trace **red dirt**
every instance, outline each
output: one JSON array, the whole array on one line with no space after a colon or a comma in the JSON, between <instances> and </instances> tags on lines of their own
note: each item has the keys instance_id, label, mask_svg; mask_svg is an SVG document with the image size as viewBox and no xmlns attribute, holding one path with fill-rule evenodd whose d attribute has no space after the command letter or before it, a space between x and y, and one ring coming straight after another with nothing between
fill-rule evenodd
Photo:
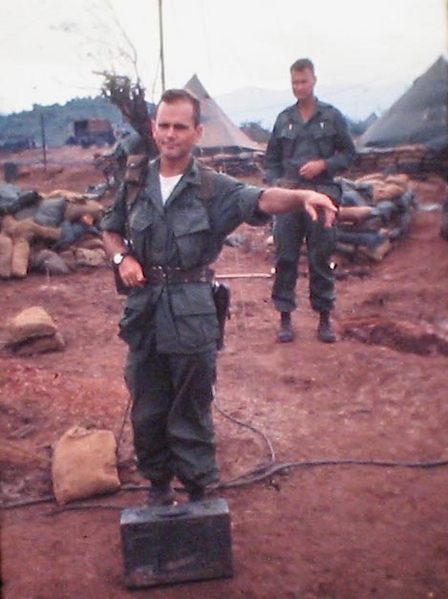
<instances>
[{"instance_id":1,"label":"red dirt","mask_svg":"<svg viewBox=\"0 0 448 599\"><path fill-rule=\"evenodd\" d=\"M216 492L228 502L232 521L233 578L184 583L131 591L124 586L119 523L120 509L142 504L145 491L127 491L82 502L79 509L59 509L51 498L50 456L52 444L70 427L87 419L120 435L128 399L121 375L126 346L115 336L123 300L114 291L110 269L99 268L47 279L44 275L31 274L24 280L1 281L0 326L26 306L42 305L54 319L67 343L66 351L18 358L5 350L0 351L0 465L2 472L2 590L4 599L110 599L132 597L175 599L444 599L448 598L447 465L423 466L448 460L447 348L448 328L448 244L439 236L440 211L420 211L414 214L409 232L380 263L361 267L340 263L335 323L340 339L335 345L323 345L316 340L316 319L307 302L307 280L299 281L300 306L293 319L299 333L292 345L276 343L277 316L270 301L270 278L228 278L232 293L232 315L227 327L226 346L219 356L217 396L219 406L231 416L260 430L268 439L269 447L260 435L215 411L219 461L223 483L273 460L279 469L258 481ZM101 182L101 174L85 161L93 152L70 149L69 161L84 161L61 167L50 161L47 170L21 165L20 187L46 192L60 187L83 192L87 185ZM244 248L225 247L216 267L217 274L270 273L272 251L266 243L268 231L244 226L238 232L250 241ZM134 469L130 426L126 419L119 449L119 469L122 483L144 484ZM447 189L439 179L413 182L417 197L424 206L441 202ZM8 508L8 504L41 498L46 501Z\"/></svg>"}]
</instances>

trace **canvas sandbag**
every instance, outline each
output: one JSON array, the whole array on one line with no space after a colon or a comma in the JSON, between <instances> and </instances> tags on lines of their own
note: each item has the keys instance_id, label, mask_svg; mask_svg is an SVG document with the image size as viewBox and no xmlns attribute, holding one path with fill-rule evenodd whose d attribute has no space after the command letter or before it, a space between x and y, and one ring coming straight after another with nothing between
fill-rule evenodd
<instances>
[{"instance_id":1,"label":"canvas sandbag","mask_svg":"<svg viewBox=\"0 0 448 599\"><path fill-rule=\"evenodd\" d=\"M54 199L48 199L42 200L34 217L34 221L38 224L47 227L60 227L64 217L66 202L66 198L56 198Z\"/></svg>"},{"instance_id":2,"label":"canvas sandbag","mask_svg":"<svg viewBox=\"0 0 448 599\"><path fill-rule=\"evenodd\" d=\"M23 238L29 241L33 241L37 238L48 240L56 241L60 238L61 232L60 227L49 227L38 224L30 217L19 220L11 215L5 215L2 220L2 232L13 238Z\"/></svg>"},{"instance_id":3,"label":"canvas sandbag","mask_svg":"<svg viewBox=\"0 0 448 599\"><path fill-rule=\"evenodd\" d=\"M19 344L11 345L10 343L9 347L17 356L29 356L51 352L62 351L65 349L65 341L61 333L57 332L54 335L36 338L27 340Z\"/></svg>"},{"instance_id":4,"label":"canvas sandbag","mask_svg":"<svg viewBox=\"0 0 448 599\"><path fill-rule=\"evenodd\" d=\"M104 214L105 210L101 203L92 199L85 199L81 200L71 200L66 203L64 214L64 219L71 222L74 222L81 219L84 215L90 215L96 220L100 218Z\"/></svg>"},{"instance_id":5,"label":"canvas sandbag","mask_svg":"<svg viewBox=\"0 0 448 599\"><path fill-rule=\"evenodd\" d=\"M88 428L78 425L65 432L55 445L52 458L52 476L53 492L57 503L61 504L97 495L116 492L121 487L117 469L117 445L115 437L112 432L104 429Z\"/></svg>"},{"instance_id":6,"label":"canvas sandbag","mask_svg":"<svg viewBox=\"0 0 448 599\"><path fill-rule=\"evenodd\" d=\"M49 249L45 248L35 253L30 260L30 268L35 271L53 275L62 275L69 274L71 271L64 259L57 253Z\"/></svg>"},{"instance_id":7,"label":"canvas sandbag","mask_svg":"<svg viewBox=\"0 0 448 599\"><path fill-rule=\"evenodd\" d=\"M27 274L28 270L29 261L30 253L30 245L28 240L24 238L17 238L13 240L12 254L11 267L11 276L18 278L25 278Z\"/></svg>"},{"instance_id":8,"label":"canvas sandbag","mask_svg":"<svg viewBox=\"0 0 448 599\"><path fill-rule=\"evenodd\" d=\"M20 189L16 186L12 184L8 183L0 183L0 215L13 213L17 209L18 205L18 200L20 193Z\"/></svg>"},{"instance_id":9,"label":"canvas sandbag","mask_svg":"<svg viewBox=\"0 0 448 599\"><path fill-rule=\"evenodd\" d=\"M31 339L55 335L58 330L51 316L40 306L33 306L20 312L8 322L7 328L9 335L9 344L19 344Z\"/></svg>"},{"instance_id":10,"label":"canvas sandbag","mask_svg":"<svg viewBox=\"0 0 448 599\"><path fill-rule=\"evenodd\" d=\"M0 278L7 279L11 277L12 257L13 244L12 239L8 236L0 233Z\"/></svg>"},{"instance_id":11,"label":"canvas sandbag","mask_svg":"<svg viewBox=\"0 0 448 599\"><path fill-rule=\"evenodd\" d=\"M400 197L403 193L403 189L402 185L395 183L391 183L385 182L374 187L374 201L376 202L386 200L393 200Z\"/></svg>"},{"instance_id":12,"label":"canvas sandbag","mask_svg":"<svg viewBox=\"0 0 448 599\"><path fill-rule=\"evenodd\" d=\"M59 198L63 197L69 201L82 201L85 199L85 195L81 193L65 189L56 189L44 195L46 199L52 199Z\"/></svg>"},{"instance_id":13,"label":"canvas sandbag","mask_svg":"<svg viewBox=\"0 0 448 599\"><path fill-rule=\"evenodd\" d=\"M79 266L93 267L104 266L107 262L107 258L104 249L90 249L82 247L83 248L76 248L75 252L76 260L76 265Z\"/></svg>"},{"instance_id":14,"label":"canvas sandbag","mask_svg":"<svg viewBox=\"0 0 448 599\"><path fill-rule=\"evenodd\" d=\"M100 237L91 235L87 235L76 243L77 247L86 249L103 251L105 256L104 243Z\"/></svg>"},{"instance_id":15,"label":"canvas sandbag","mask_svg":"<svg viewBox=\"0 0 448 599\"><path fill-rule=\"evenodd\" d=\"M16 214L21 210L35 205L40 201L41 197L36 191L27 191L23 192L15 186L10 184L0 184L0 215L9 214Z\"/></svg>"}]
</instances>

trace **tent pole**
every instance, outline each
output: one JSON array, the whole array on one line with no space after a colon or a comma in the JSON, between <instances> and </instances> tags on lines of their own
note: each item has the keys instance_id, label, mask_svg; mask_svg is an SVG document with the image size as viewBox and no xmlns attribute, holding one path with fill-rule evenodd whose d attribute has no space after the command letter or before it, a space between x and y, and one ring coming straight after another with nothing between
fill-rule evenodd
<instances>
[{"instance_id":1,"label":"tent pole","mask_svg":"<svg viewBox=\"0 0 448 599\"><path fill-rule=\"evenodd\" d=\"M163 27L163 17L162 0L159 0L159 27L160 49L161 75L162 94L165 90L165 71L164 50Z\"/></svg>"}]
</instances>

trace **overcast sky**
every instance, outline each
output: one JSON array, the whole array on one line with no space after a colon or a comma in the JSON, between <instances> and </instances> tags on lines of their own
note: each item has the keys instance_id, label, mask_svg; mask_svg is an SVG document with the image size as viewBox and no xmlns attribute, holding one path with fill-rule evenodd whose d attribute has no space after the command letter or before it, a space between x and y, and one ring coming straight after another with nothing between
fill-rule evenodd
<instances>
[{"instance_id":1,"label":"overcast sky","mask_svg":"<svg viewBox=\"0 0 448 599\"><path fill-rule=\"evenodd\" d=\"M282 90L289 87L289 66L297 57L308 56L315 62L318 80L327 84L362 84L369 87L397 82L412 82L442 54L447 54L447 0L259 0L163 0L163 30L166 87L181 87L196 73L209 93L214 97L246 87ZM147 91L147 100L157 101L161 87L158 0L15 0L2 10L0 49L3 82L0 91L0 113L32 109L33 104L63 103L72 98L98 95L103 79L95 71L112 71L134 77L127 36L136 50L138 73Z\"/></svg>"}]
</instances>

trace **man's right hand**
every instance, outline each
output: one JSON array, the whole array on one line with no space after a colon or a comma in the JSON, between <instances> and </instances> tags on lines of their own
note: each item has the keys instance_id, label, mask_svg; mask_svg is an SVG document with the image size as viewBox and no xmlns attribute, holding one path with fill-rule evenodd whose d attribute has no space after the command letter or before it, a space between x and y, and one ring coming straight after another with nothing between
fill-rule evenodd
<instances>
[{"instance_id":1,"label":"man's right hand","mask_svg":"<svg viewBox=\"0 0 448 599\"><path fill-rule=\"evenodd\" d=\"M307 190L306 192L306 196L303 201L303 207L312 219L316 221L320 212L324 212L324 227L331 227L335 222L338 211L338 209L332 201L329 196L315 191Z\"/></svg>"},{"instance_id":2,"label":"man's right hand","mask_svg":"<svg viewBox=\"0 0 448 599\"><path fill-rule=\"evenodd\" d=\"M120 264L118 268L118 272L123 282L126 287L136 287L140 288L144 286L146 282L142 267L138 261L131 255L127 255Z\"/></svg>"}]
</instances>

